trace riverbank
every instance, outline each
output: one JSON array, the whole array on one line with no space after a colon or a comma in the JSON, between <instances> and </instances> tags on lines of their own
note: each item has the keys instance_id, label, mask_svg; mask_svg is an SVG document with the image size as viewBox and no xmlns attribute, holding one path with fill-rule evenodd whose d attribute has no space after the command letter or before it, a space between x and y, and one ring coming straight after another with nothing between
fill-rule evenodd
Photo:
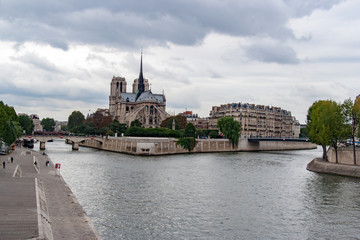
<instances>
[{"instance_id":1,"label":"riverbank","mask_svg":"<svg viewBox=\"0 0 360 240\"><path fill-rule=\"evenodd\" d=\"M135 155L147 155L151 156L162 155L181 154L188 153L188 151L177 144L177 139L173 138L131 137L123 137L119 138L99 138L87 139L78 145L88 147L104 150ZM247 139L241 138L237 146L233 147L231 143L228 139L196 139L196 146L190 153L211 153L218 152L263 151L301 150L314 149L318 147L311 142L279 141L255 141L251 142Z\"/></svg>"},{"instance_id":2,"label":"riverbank","mask_svg":"<svg viewBox=\"0 0 360 240\"><path fill-rule=\"evenodd\" d=\"M0 169L0 235L0 239L56 239L101 239L100 235L70 189L61 176L49 157L34 151L22 148L18 148L9 155L1 155L0 158L1 163L5 162L5 168ZM47 161L49 161L49 166L45 166Z\"/></svg>"},{"instance_id":3,"label":"riverbank","mask_svg":"<svg viewBox=\"0 0 360 240\"><path fill-rule=\"evenodd\" d=\"M333 174L336 175L353 177L360 178L360 166L349 165L326 162L321 158L315 158L308 164L306 168L307 170L319 173Z\"/></svg>"},{"instance_id":4,"label":"riverbank","mask_svg":"<svg viewBox=\"0 0 360 240\"><path fill-rule=\"evenodd\" d=\"M337 159L336 163L336 154L335 149L331 148L327 151L328 159L328 163L321 158L315 158L308 164L306 169L310 171L321 173L333 174L343 176L348 176L353 177L360 178L360 149L356 148L356 155L357 163L358 164L354 165L353 150L352 146L338 148Z\"/></svg>"}]
</instances>

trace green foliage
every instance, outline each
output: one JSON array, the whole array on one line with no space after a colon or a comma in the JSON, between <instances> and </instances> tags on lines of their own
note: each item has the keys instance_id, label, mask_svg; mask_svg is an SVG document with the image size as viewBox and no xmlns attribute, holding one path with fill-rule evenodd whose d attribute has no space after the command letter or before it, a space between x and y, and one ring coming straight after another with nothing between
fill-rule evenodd
<instances>
[{"instance_id":1,"label":"green foliage","mask_svg":"<svg viewBox=\"0 0 360 240\"><path fill-rule=\"evenodd\" d=\"M183 148L188 150L189 152L193 150L194 149L196 145L196 141L194 137L183 137L185 138L181 138L177 141L177 145L179 145Z\"/></svg>"},{"instance_id":2,"label":"green foliage","mask_svg":"<svg viewBox=\"0 0 360 240\"><path fill-rule=\"evenodd\" d=\"M323 149L323 159L327 161L326 147L330 145L337 146L338 141L346 136L346 127L344 123L344 119L341 106L335 102L330 100L320 100L313 103L313 105L309 108L307 118L307 130L310 140L314 143L321 145Z\"/></svg>"},{"instance_id":3,"label":"green foliage","mask_svg":"<svg viewBox=\"0 0 360 240\"><path fill-rule=\"evenodd\" d=\"M124 135L127 136L132 136L151 137L172 137L177 138L181 137L181 135L180 131L173 130L166 128L149 128L135 127L131 127L127 129Z\"/></svg>"},{"instance_id":4,"label":"green foliage","mask_svg":"<svg viewBox=\"0 0 360 240\"><path fill-rule=\"evenodd\" d=\"M5 105L2 104L2 102L0 102L0 137L1 137L5 129L6 125L8 121L9 120L5 109Z\"/></svg>"},{"instance_id":5,"label":"green foliage","mask_svg":"<svg viewBox=\"0 0 360 240\"><path fill-rule=\"evenodd\" d=\"M19 135L20 137L21 131L21 127L19 123L18 122L18 118L14 109L13 108L6 105L1 101L0 102L0 141L4 141L8 145L14 142Z\"/></svg>"},{"instance_id":6,"label":"green foliage","mask_svg":"<svg viewBox=\"0 0 360 240\"><path fill-rule=\"evenodd\" d=\"M55 126L55 122L53 118L44 118L43 120L42 118L41 124L46 131L54 131Z\"/></svg>"},{"instance_id":7,"label":"green foliage","mask_svg":"<svg viewBox=\"0 0 360 240\"><path fill-rule=\"evenodd\" d=\"M360 98L357 98L354 103L350 98L346 100L345 100L343 104L342 105L342 113L344 117L347 127L346 132L347 136L351 137L353 145L353 157L354 165L356 165L356 154L355 141L355 137L359 137L360 135L360 130L359 132L360 126Z\"/></svg>"},{"instance_id":8,"label":"green foliage","mask_svg":"<svg viewBox=\"0 0 360 240\"><path fill-rule=\"evenodd\" d=\"M17 121L12 121L12 123L15 129L16 133L16 138L20 137L22 135L23 129L19 122Z\"/></svg>"},{"instance_id":9,"label":"green foliage","mask_svg":"<svg viewBox=\"0 0 360 240\"><path fill-rule=\"evenodd\" d=\"M161 127L172 129L173 123L174 120L175 122L175 130L184 129L187 123L186 117L181 115L179 115L175 116L169 117L164 120L163 121L160 126Z\"/></svg>"},{"instance_id":10,"label":"green foliage","mask_svg":"<svg viewBox=\"0 0 360 240\"><path fill-rule=\"evenodd\" d=\"M130 125L130 127L142 127L142 126L141 122L137 119L133 121L132 121Z\"/></svg>"},{"instance_id":11,"label":"green foliage","mask_svg":"<svg viewBox=\"0 0 360 240\"><path fill-rule=\"evenodd\" d=\"M126 133L124 132L128 129L127 128L126 124L122 124L118 122L120 121L115 120L107 127L115 133L121 134L119 133Z\"/></svg>"},{"instance_id":12,"label":"green foliage","mask_svg":"<svg viewBox=\"0 0 360 240\"><path fill-rule=\"evenodd\" d=\"M106 133L106 136L114 136L114 132L112 130L108 129Z\"/></svg>"},{"instance_id":13,"label":"green foliage","mask_svg":"<svg viewBox=\"0 0 360 240\"><path fill-rule=\"evenodd\" d=\"M25 130L26 134L30 134L32 133L34 129L34 125L32 120L26 115L22 115L18 117L19 122L23 130Z\"/></svg>"},{"instance_id":14,"label":"green foliage","mask_svg":"<svg viewBox=\"0 0 360 240\"><path fill-rule=\"evenodd\" d=\"M62 125L61 127L61 131L68 131L69 130L68 125Z\"/></svg>"},{"instance_id":15,"label":"green foliage","mask_svg":"<svg viewBox=\"0 0 360 240\"><path fill-rule=\"evenodd\" d=\"M86 124L82 124L72 128L71 131L72 132L78 134L95 135L100 133L98 129L92 125Z\"/></svg>"},{"instance_id":16,"label":"green foliage","mask_svg":"<svg viewBox=\"0 0 360 240\"><path fill-rule=\"evenodd\" d=\"M9 145L15 141L17 136L16 129L16 128L12 122L13 121L8 121L4 130L3 135L3 141L7 144Z\"/></svg>"},{"instance_id":17,"label":"green foliage","mask_svg":"<svg viewBox=\"0 0 360 240\"><path fill-rule=\"evenodd\" d=\"M240 135L241 128L240 123L236 121L231 117L223 117L218 120L217 125L220 130L224 135L227 138L231 141L233 147L235 147L238 143Z\"/></svg>"},{"instance_id":18,"label":"green foliage","mask_svg":"<svg viewBox=\"0 0 360 240\"><path fill-rule=\"evenodd\" d=\"M188 123L185 128L184 133L184 137L193 137L194 139L196 132L196 130L193 124L192 123Z\"/></svg>"},{"instance_id":19,"label":"green foliage","mask_svg":"<svg viewBox=\"0 0 360 240\"><path fill-rule=\"evenodd\" d=\"M83 123L85 119L84 115L79 111L73 111L69 117L68 118L68 127L69 129L73 129L74 127L78 127L83 124Z\"/></svg>"},{"instance_id":20,"label":"green foliage","mask_svg":"<svg viewBox=\"0 0 360 240\"><path fill-rule=\"evenodd\" d=\"M301 128L300 131L299 137L302 138L308 138L308 133L306 128Z\"/></svg>"}]
</instances>

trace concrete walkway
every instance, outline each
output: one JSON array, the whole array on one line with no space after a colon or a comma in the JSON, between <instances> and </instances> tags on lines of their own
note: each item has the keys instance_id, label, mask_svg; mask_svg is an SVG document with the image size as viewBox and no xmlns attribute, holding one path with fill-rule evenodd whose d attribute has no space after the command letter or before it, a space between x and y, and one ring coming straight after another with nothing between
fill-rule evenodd
<instances>
[{"instance_id":1,"label":"concrete walkway","mask_svg":"<svg viewBox=\"0 0 360 240\"><path fill-rule=\"evenodd\" d=\"M0 155L0 240L23 239L85 239L102 239L90 220L61 176L57 173L51 160L45 155L41 155L37 152L22 148L17 148L14 152L8 155ZM46 160L49 160L50 164L46 167ZM11 163L10 157L15 160ZM2 164L5 160L5 169ZM33 165L36 160L37 166Z\"/></svg>"}]
</instances>

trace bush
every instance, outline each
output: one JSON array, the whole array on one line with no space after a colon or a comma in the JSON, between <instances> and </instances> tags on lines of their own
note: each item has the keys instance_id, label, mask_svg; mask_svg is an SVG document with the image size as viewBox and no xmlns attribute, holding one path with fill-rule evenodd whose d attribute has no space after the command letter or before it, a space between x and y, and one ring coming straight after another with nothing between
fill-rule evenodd
<instances>
[{"instance_id":1,"label":"bush","mask_svg":"<svg viewBox=\"0 0 360 240\"><path fill-rule=\"evenodd\" d=\"M177 145L179 145L183 148L188 150L189 152L193 150L196 145L196 142L194 137L183 137L185 138L181 138L177 141Z\"/></svg>"}]
</instances>

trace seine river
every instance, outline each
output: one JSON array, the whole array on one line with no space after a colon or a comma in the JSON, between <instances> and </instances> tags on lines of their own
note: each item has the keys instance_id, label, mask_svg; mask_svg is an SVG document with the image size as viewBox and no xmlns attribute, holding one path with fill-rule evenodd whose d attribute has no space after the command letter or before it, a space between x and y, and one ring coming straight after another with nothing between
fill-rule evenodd
<instances>
[{"instance_id":1,"label":"seine river","mask_svg":"<svg viewBox=\"0 0 360 240\"><path fill-rule=\"evenodd\" d=\"M79 151L72 151L70 146L61 141L46 144L46 151L54 163L61 163L61 174L97 228L103 239L321 239L360 239L360 180L352 178L318 174L306 170L306 165L315 157L321 156L321 149L303 151L218 153L214 154L191 154L155 157L142 157L102 151L81 147Z\"/></svg>"}]
</instances>

